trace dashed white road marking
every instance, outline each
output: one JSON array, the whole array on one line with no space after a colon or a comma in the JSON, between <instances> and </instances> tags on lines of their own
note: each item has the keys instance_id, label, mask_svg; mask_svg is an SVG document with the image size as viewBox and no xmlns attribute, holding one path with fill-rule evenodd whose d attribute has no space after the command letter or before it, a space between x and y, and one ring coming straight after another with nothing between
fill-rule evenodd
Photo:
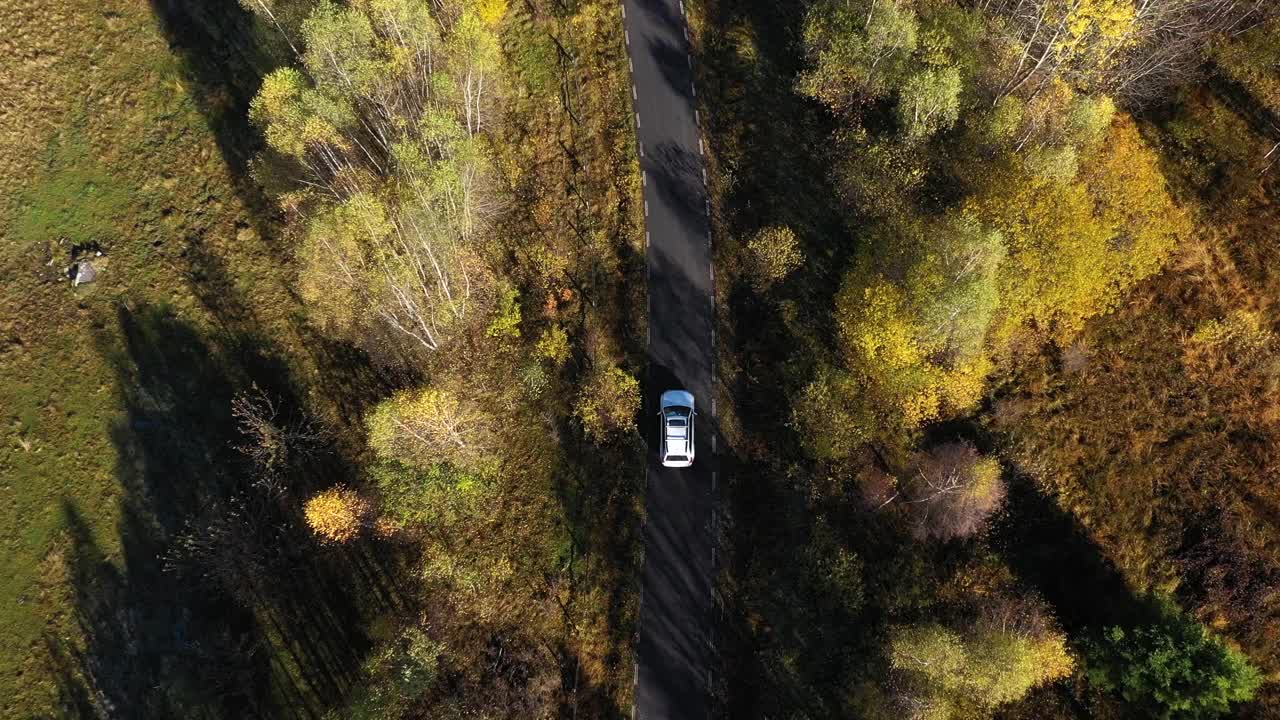
<instances>
[{"instance_id":1,"label":"dashed white road marking","mask_svg":"<svg viewBox=\"0 0 1280 720\"><path fill-rule=\"evenodd\" d=\"M642 170L642 187L647 187L647 172Z\"/></svg>"},{"instance_id":2,"label":"dashed white road marking","mask_svg":"<svg viewBox=\"0 0 1280 720\"><path fill-rule=\"evenodd\" d=\"M638 96L636 88L634 84L633 84L632 88L633 94L633 100L638 100Z\"/></svg>"},{"instance_id":3,"label":"dashed white road marking","mask_svg":"<svg viewBox=\"0 0 1280 720\"><path fill-rule=\"evenodd\" d=\"M692 70L693 66L692 57L693 56L689 55L687 57L687 62L690 70Z\"/></svg>"},{"instance_id":4,"label":"dashed white road marking","mask_svg":"<svg viewBox=\"0 0 1280 720\"><path fill-rule=\"evenodd\" d=\"M641 141L638 145L639 153L639 155L641 158L645 157L644 151L643 144Z\"/></svg>"},{"instance_id":5,"label":"dashed white road marking","mask_svg":"<svg viewBox=\"0 0 1280 720\"><path fill-rule=\"evenodd\" d=\"M704 167L702 170L702 177L704 185L706 185L708 181L707 171Z\"/></svg>"},{"instance_id":6,"label":"dashed white road marking","mask_svg":"<svg viewBox=\"0 0 1280 720\"><path fill-rule=\"evenodd\" d=\"M645 236L645 244L646 248L647 248L650 242L650 231L646 229Z\"/></svg>"},{"instance_id":7,"label":"dashed white road marking","mask_svg":"<svg viewBox=\"0 0 1280 720\"><path fill-rule=\"evenodd\" d=\"M696 108L695 111L695 124L699 126L700 126L700 116L699 112Z\"/></svg>"},{"instance_id":8,"label":"dashed white road marking","mask_svg":"<svg viewBox=\"0 0 1280 720\"><path fill-rule=\"evenodd\" d=\"M709 267L709 278L712 285L714 286L714 265Z\"/></svg>"},{"instance_id":9,"label":"dashed white road marking","mask_svg":"<svg viewBox=\"0 0 1280 720\"><path fill-rule=\"evenodd\" d=\"M717 436L713 434L712 441L712 446L713 454L717 452Z\"/></svg>"},{"instance_id":10,"label":"dashed white road marking","mask_svg":"<svg viewBox=\"0 0 1280 720\"><path fill-rule=\"evenodd\" d=\"M628 58L629 65L629 69L631 73L634 73L634 63L632 59Z\"/></svg>"},{"instance_id":11,"label":"dashed white road marking","mask_svg":"<svg viewBox=\"0 0 1280 720\"><path fill-rule=\"evenodd\" d=\"M629 30L625 29L624 30L624 37L625 43L628 47L630 43L629 34Z\"/></svg>"},{"instance_id":12,"label":"dashed white road marking","mask_svg":"<svg viewBox=\"0 0 1280 720\"><path fill-rule=\"evenodd\" d=\"M637 112L636 114L635 112L637 130L638 129L642 126L641 125L640 114Z\"/></svg>"},{"instance_id":13,"label":"dashed white road marking","mask_svg":"<svg viewBox=\"0 0 1280 720\"><path fill-rule=\"evenodd\" d=\"M716 406L716 400L714 397L712 400L712 414L713 418L717 417Z\"/></svg>"},{"instance_id":14,"label":"dashed white road marking","mask_svg":"<svg viewBox=\"0 0 1280 720\"><path fill-rule=\"evenodd\" d=\"M689 34L687 26L686 26L683 31L686 42L688 42L690 38L689 39Z\"/></svg>"},{"instance_id":15,"label":"dashed white road marking","mask_svg":"<svg viewBox=\"0 0 1280 720\"><path fill-rule=\"evenodd\" d=\"M691 85L691 95L696 98L696 88L697 87L692 84Z\"/></svg>"},{"instance_id":16,"label":"dashed white road marking","mask_svg":"<svg viewBox=\"0 0 1280 720\"><path fill-rule=\"evenodd\" d=\"M625 5L624 4L621 8L622 13L622 17L625 21L626 15Z\"/></svg>"},{"instance_id":17,"label":"dashed white road marking","mask_svg":"<svg viewBox=\"0 0 1280 720\"><path fill-rule=\"evenodd\" d=\"M704 143L702 138L699 138L699 150L700 154L705 154L704 151Z\"/></svg>"},{"instance_id":18,"label":"dashed white road marking","mask_svg":"<svg viewBox=\"0 0 1280 720\"><path fill-rule=\"evenodd\" d=\"M649 212L649 207L648 202L646 199L644 202L644 216L648 218Z\"/></svg>"},{"instance_id":19,"label":"dashed white road marking","mask_svg":"<svg viewBox=\"0 0 1280 720\"><path fill-rule=\"evenodd\" d=\"M679 0L679 7L682 15L686 14L685 6L684 5L683 0Z\"/></svg>"}]
</instances>

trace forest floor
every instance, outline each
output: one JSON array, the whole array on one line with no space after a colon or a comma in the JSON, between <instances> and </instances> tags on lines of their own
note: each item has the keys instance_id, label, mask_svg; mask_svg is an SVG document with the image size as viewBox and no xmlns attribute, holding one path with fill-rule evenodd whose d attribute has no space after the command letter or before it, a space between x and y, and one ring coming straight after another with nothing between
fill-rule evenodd
<instances>
[{"instance_id":1,"label":"forest floor","mask_svg":"<svg viewBox=\"0 0 1280 720\"><path fill-rule=\"evenodd\" d=\"M0 52L8 59L0 73L0 503L0 717L63 715L110 702L112 673L101 660L121 654L172 679L174 662L195 665L210 643L261 643L274 671L263 693L314 717L314 699L339 692L361 643L366 615L359 583L347 586L343 568L362 557L322 558L315 582L342 586L333 616L351 624L350 649L327 647L324 677L301 678L298 661L315 641L287 637L293 618L241 618L220 629L197 628L187 589L161 570L163 543L200 512L202 485L224 483L236 467L230 397L253 382L334 426L355 422L355 400L381 393L383 383L363 363L308 333L264 202L247 169L256 147L245 123L247 101L271 61L244 43L250 21L233 2L201 10L163 1L14 0L0 15ZM85 248L100 270L97 282L73 289L65 274L74 252Z\"/></svg>"}]
</instances>

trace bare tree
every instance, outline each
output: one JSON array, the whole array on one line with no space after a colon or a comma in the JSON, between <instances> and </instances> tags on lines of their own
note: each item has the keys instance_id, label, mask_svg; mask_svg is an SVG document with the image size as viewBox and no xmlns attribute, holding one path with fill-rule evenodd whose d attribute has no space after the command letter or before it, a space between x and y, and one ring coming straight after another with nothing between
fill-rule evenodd
<instances>
[{"instance_id":1,"label":"bare tree","mask_svg":"<svg viewBox=\"0 0 1280 720\"><path fill-rule=\"evenodd\" d=\"M1079 87L1101 91L1132 102L1140 102L1158 95L1168 85L1194 75L1203 63L1203 50L1216 38L1237 33L1276 14L1276 4L1270 0L1134 0L1131 13L1093 0L979 0L975 6L1007 20L1009 32L1005 40L1014 44L1017 59L1004 69L997 87L993 88L993 103L1011 94L1036 95L1056 77L1064 77Z\"/></svg>"},{"instance_id":2,"label":"bare tree","mask_svg":"<svg viewBox=\"0 0 1280 720\"><path fill-rule=\"evenodd\" d=\"M1117 53L1113 69L1108 70L1107 91L1134 104L1157 98L1168 85L1195 77L1202 66L1207 47L1218 38L1233 36L1275 15L1280 7L1271 0L1137 0L1134 18L1125 49Z\"/></svg>"},{"instance_id":3,"label":"bare tree","mask_svg":"<svg viewBox=\"0 0 1280 720\"><path fill-rule=\"evenodd\" d=\"M211 503L198 517L191 519L173 541L163 558L162 570L205 584L209 589L224 592L247 607L253 607L270 594L271 578L280 558L278 548L287 546L283 530L270 512L264 512L264 506L242 493L227 501Z\"/></svg>"},{"instance_id":4,"label":"bare tree","mask_svg":"<svg viewBox=\"0 0 1280 720\"><path fill-rule=\"evenodd\" d=\"M279 403L253 383L250 388L237 393L232 400L232 413L243 439L234 447L252 461L255 471L254 484L274 498L282 497L287 491L284 481L284 475L289 463L311 456L330 438L328 429L308 415L293 418L283 415Z\"/></svg>"},{"instance_id":5,"label":"bare tree","mask_svg":"<svg viewBox=\"0 0 1280 720\"><path fill-rule=\"evenodd\" d=\"M933 537L944 540L970 536L978 531L1004 500L1006 489L999 464L994 458L983 458L971 444L963 442L941 444L917 456L913 473L906 482L909 498L905 503L912 508L917 534L921 537Z\"/></svg>"}]
</instances>

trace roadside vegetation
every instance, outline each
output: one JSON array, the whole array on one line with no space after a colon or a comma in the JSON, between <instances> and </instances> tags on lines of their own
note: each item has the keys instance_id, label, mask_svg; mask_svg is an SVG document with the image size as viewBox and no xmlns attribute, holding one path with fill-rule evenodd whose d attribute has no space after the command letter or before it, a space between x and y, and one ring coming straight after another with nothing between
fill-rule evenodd
<instances>
[{"instance_id":1,"label":"roadside vegetation","mask_svg":"<svg viewBox=\"0 0 1280 720\"><path fill-rule=\"evenodd\" d=\"M0 388L7 438L0 454L6 494L0 714L6 717L612 717L629 708L642 469L634 424L644 328L638 190L621 30L613 6L602 3L261 2L104 7L69 1L7 13L21 24L3 41L21 62L7 67L0 88L17 104L4 110ZM66 268L85 259L99 271L96 282L72 289Z\"/></svg>"},{"instance_id":2,"label":"roadside vegetation","mask_svg":"<svg viewBox=\"0 0 1280 720\"><path fill-rule=\"evenodd\" d=\"M1274 708L1273 576L1280 565L1271 537L1274 351L1267 231L1275 216L1274 9L1263 3L886 0L734 4L709 1L691 4L712 165L723 355L720 390L733 457L726 503L729 560L723 577L728 666L720 688L725 716L975 718L1267 716Z\"/></svg>"}]
</instances>

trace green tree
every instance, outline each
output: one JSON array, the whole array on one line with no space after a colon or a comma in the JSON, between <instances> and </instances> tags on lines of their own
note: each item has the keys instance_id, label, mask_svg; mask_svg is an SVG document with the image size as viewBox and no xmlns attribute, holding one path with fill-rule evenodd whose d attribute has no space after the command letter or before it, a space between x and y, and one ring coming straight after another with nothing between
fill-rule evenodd
<instances>
[{"instance_id":1,"label":"green tree","mask_svg":"<svg viewBox=\"0 0 1280 720\"><path fill-rule=\"evenodd\" d=\"M1099 640L1090 643L1087 650L1089 665L1087 675L1093 685L1110 692L1115 692L1148 716L1165 720L1196 720L1219 717L1229 712L1232 704L1250 700L1262 683L1262 676L1244 655L1212 635L1196 620L1184 614L1170 603L1162 609L1160 619L1154 624L1127 629L1112 626L1106 629Z\"/></svg>"},{"instance_id":2,"label":"green tree","mask_svg":"<svg viewBox=\"0 0 1280 720\"><path fill-rule=\"evenodd\" d=\"M898 121L907 136L913 138L926 137L941 129L950 128L958 119L961 82L959 69L952 67L926 69L913 75L904 82L901 88L897 108Z\"/></svg>"},{"instance_id":3,"label":"green tree","mask_svg":"<svg viewBox=\"0 0 1280 720\"><path fill-rule=\"evenodd\" d=\"M881 97L899 83L917 43L918 20L909 3L898 0L825 0L812 6L806 16L804 28L804 45L811 67L800 76L799 85L801 91L836 109L851 108L861 97Z\"/></svg>"},{"instance_id":4,"label":"green tree","mask_svg":"<svg viewBox=\"0 0 1280 720\"><path fill-rule=\"evenodd\" d=\"M833 367L823 367L818 371L817 376L804 390L793 406L793 422L801 428L808 450L818 458L834 459L851 457L860 447L876 438L878 424L874 408L862 399L858 382L849 372Z\"/></svg>"},{"instance_id":5,"label":"green tree","mask_svg":"<svg viewBox=\"0 0 1280 720\"><path fill-rule=\"evenodd\" d=\"M397 524L411 531L427 529L436 532L458 527L484 512L484 503L491 498L494 482L489 476L476 472L467 472L445 462L424 466L410 465L393 459L374 462L368 469L369 478L377 489L383 513Z\"/></svg>"},{"instance_id":6,"label":"green tree","mask_svg":"<svg viewBox=\"0 0 1280 720\"><path fill-rule=\"evenodd\" d=\"M445 645L434 640L421 628L411 627L382 647L377 649L363 666L364 682L353 689L352 698L342 709L325 715L326 720L399 720L429 693L439 680L441 660L447 649Z\"/></svg>"}]
</instances>

